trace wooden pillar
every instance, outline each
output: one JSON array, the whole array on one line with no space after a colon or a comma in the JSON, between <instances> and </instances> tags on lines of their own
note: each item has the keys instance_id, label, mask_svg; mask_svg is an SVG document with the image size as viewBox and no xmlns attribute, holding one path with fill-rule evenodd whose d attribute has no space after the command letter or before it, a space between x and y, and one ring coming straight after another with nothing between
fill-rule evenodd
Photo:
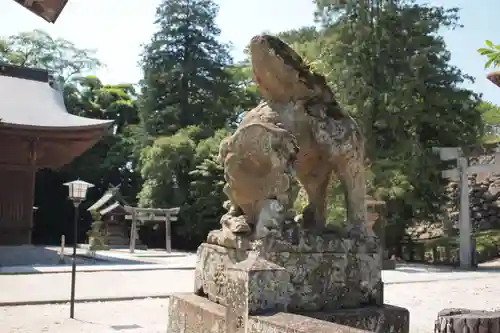
<instances>
[{"instance_id":1,"label":"wooden pillar","mask_svg":"<svg viewBox=\"0 0 500 333\"><path fill-rule=\"evenodd\" d=\"M171 253L172 249L171 248L171 229L170 218L169 214L166 214L165 219L165 227L166 245L166 251L169 253Z\"/></svg>"},{"instance_id":2,"label":"wooden pillar","mask_svg":"<svg viewBox=\"0 0 500 333\"><path fill-rule=\"evenodd\" d=\"M130 247L129 249L130 253L134 253L135 251L136 240L137 230L137 214L135 209L133 209L132 214L132 218L130 236L130 240L129 245L130 243Z\"/></svg>"}]
</instances>

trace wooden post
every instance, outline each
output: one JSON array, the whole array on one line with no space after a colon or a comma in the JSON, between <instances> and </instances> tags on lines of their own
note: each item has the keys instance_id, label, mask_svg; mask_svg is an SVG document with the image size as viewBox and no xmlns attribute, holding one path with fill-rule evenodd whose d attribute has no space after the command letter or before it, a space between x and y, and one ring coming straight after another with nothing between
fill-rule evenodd
<instances>
[{"instance_id":1,"label":"wooden post","mask_svg":"<svg viewBox=\"0 0 500 333\"><path fill-rule=\"evenodd\" d=\"M130 240L129 245L130 243L130 250L129 248L130 253L134 253L135 251L136 237L137 231L136 233L137 227L137 214L135 209L133 209L132 214L132 219L130 235Z\"/></svg>"},{"instance_id":2,"label":"wooden post","mask_svg":"<svg viewBox=\"0 0 500 333\"><path fill-rule=\"evenodd\" d=\"M166 245L166 251L169 253L171 253L171 232L170 217L168 213L165 216L165 227Z\"/></svg>"},{"instance_id":3,"label":"wooden post","mask_svg":"<svg viewBox=\"0 0 500 333\"><path fill-rule=\"evenodd\" d=\"M458 157L458 167L460 174L460 199L459 222L460 264L461 269L472 269L472 250L471 246L472 228L470 221L469 187L468 184L468 159L465 157Z\"/></svg>"}]
</instances>

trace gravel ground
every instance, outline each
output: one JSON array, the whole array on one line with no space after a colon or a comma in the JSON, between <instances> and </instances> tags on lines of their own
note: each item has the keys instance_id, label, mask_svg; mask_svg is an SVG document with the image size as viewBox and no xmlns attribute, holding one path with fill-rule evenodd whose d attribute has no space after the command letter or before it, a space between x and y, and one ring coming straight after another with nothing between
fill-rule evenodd
<instances>
[{"instance_id":1,"label":"gravel ground","mask_svg":"<svg viewBox=\"0 0 500 333\"><path fill-rule=\"evenodd\" d=\"M116 302L79 303L75 305L75 320L69 319L69 304L61 305L43 305L8 307L0 307L0 333L107 333L111 332L116 333L122 332L127 333L165 333L167 320L168 299L147 299L143 300Z\"/></svg>"},{"instance_id":2,"label":"gravel ground","mask_svg":"<svg viewBox=\"0 0 500 333\"><path fill-rule=\"evenodd\" d=\"M131 296L159 296L166 295L176 292L189 292L193 290L194 270L159 270L157 271L121 271L99 272L79 272L76 277L76 298L86 300ZM0 302L46 301L51 300L69 300L71 276L68 272L56 274L46 273L44 274L0 275ZM0 328L0 333L4 332Z\"/></svg>"},{"instance_id":3,"label":"gravel ground","mask_svg":"<svg viewBox=\"0 0 500 333\"><path fill-rule=\"evenodd\" d=\"M448 281L393 284L385 285L384 294L386 303L407 308L410 312L410 333L430 333L434 332L434 321L439 311L446 308L464 308L482 310L492 310L500 308L500 302L498 296L500 292L499 278L494 276L486 278Z\"/></svg>"},{"instance_id":4,"label":"gravel ground","mask_svg":"<svg viewBox=\"0 0 500 333\"><path fill-rule=\"evenodd\" d=\"M147 299L134 301L95 303L81 303L75 305L75 314L76 320L69 319L69 305L40 305L34 306L0 307L0 333L39 333L43 332L58 333L105 333L109 332L144 333L165 332L167 320L168 299ZM442 309L452 307L464 307L473 309L492 310L500 307L498 299L500 292L500 286L498 276L480 278L464 280L391 284L385 285L385 295L386 303L405 307L410 310L411 322L411 328L410 333L432 333L434 321L438 312Z\"/></svg>"}]
</instances>

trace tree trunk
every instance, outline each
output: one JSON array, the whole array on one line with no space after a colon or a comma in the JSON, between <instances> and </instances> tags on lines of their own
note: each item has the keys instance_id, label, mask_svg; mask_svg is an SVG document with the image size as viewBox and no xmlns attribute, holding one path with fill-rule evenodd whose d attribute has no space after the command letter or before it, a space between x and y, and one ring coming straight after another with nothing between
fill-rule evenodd
<instances>
[{"instance_id":1,"label":"tree trunk","mask_svg":"<svg viewBox=\"0 0 500 333\"><path fill-rule=\"evenodd\" d=\"M435 328L434 333L500 333L500 312L470 310L464 309L446 309L439 312L438 317L435 323Z\"/></svg>"}]
</instances>

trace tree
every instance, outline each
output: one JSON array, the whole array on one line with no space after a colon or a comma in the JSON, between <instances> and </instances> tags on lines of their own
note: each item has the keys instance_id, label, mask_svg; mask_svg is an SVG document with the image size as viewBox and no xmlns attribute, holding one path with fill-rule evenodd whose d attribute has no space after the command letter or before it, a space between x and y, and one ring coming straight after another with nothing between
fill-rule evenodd
<instances>
[{"instance_id":1,"label":"tree","mask_svg":"<svg viewBox=\"0 0 500 333\"><path fill-rule=\"evenodd\" d=\"M487 143L496 142L500 142L500 107L487 102L482 102L478 108L481 113L484 124L485 129L484 130L485 134L482 141Z\"/></svg>"},{"instance_id":2,"label":"tree","mask_svg":"<svg viewBox=\"0 0 500 333\"><path fill-rule=\"evenodd\" d=\"M144 49L142 57L142 65L144 72L144 79L142 83L143 98L141 110L141 116L147 132L154 136L173 133L182 128L192 125L198 125L213 129L224 127L230 120L235 118L235 111L226 97L232 95L231 76L227 69L231 61L228 51L228 47L217 40L221 32L214 22L219 8L212 0L164 0L157 9L155 23L159 28Z\"/></svg>"},{"instance_id":3,"label":"tree","mask_svg":"<svg viewBox=\"0 0 500 333\"><path fill-rule=\"evenodd\" d=\"M104 85L96 76L86 76L73 80L71 84L66 85L64 91L66 105L70 113L90 118L114 120L112 130L103 137L96 145L74 160L64 170L76 176L84 178L98 186L95 195L100 195L107 189L110 184L121 185L120 192L133 203L139 190L140 178L137 169L137 156L136 151L141 145L137 99L137 95L134 86L130 84Z\"/></svg>"},{"instance_id":4,"label":"tree","mask_svg":"<svg viewBox=\"0 0 500 333\"><path fill-rule=\"evenodd\" d=\"M176 235L177 246L196 248L200 242L205 241L208 231L218 228L220 218L223 213L222 203L225 199L222 190L224 180L222 170L216 159L220 142L229 132L223 129L216 132L213 137L201 139L206 136L201 128L193 126L180 129L176 134L157 138L151 146L144 149L141 155L141 173L144 180L144 184L139 195L139 205L147 207L182 207L179 216L179 220L173 227L173 231Z\"/></svg>"},{"instance_id":5,"label":"tree","mask_svg":"<svg viewBox=\"0 0 500 333\"><path fill-rule=\"evenodd\" d=\"M433 146L461 146L476 143L482 135L481 115L478 109L479 99L473 92L459 87L461 83L471 78L449 64L450 55L443 40L438 34L439 28L458 28L458 10L418 4L414 1L392 0L343 1L317 0L317 19L321 22L324 35L333 37L323 51L322 61L331 71L327 73L341 103L359 119L367 140L367 153L372 181L371 188L376 197L387 200L393 236L402 237L406 225L416 220L434 220L441 212L440 204L444 199L439 161L431 152Z\"/></svg>"},{"instance_id":6,"label":"tree","mask_svg":"<svg viewBox=\"0 0 500 333\"><path fill-rule=\"evenodd\" d=\"M151 142L140 152L139 167L144 183L138 197L140 206L151 207L181 207L179 221L171 228L178 246L195 248L206 239L207 232L218 227L223 210L222 203L226 198L222 192L223 178L222 170L216 161L220 141L236 126L240 115L256 104L259 98L258 91L249 76L248 63L233 64L228 52L228 46L217 41L220 31L215 23L218 7L212 0L164 0L157 9L156 22L158 29L144 49L142 60L144 78L141 83L140 117ZM163 232L159 226L158 235Z\"/></svg>"},{"instance_id":7,"label":"tree","mask_svg":"<svg viewBox=\"0 0 500 333\"><path fill-rule=\"evenodd\" d=\"M93 50L78 48L71 42L61 38L56 39L52 38L49 34L41 30L34 30L30 32L23 32L19 34L6 37L0 38L0 62L21 66L38 68L49 70L59 81L58 83L62 85L75 76L89 74L101 66L101 62L96 58Z\"/></svg>"}]
</instances>

